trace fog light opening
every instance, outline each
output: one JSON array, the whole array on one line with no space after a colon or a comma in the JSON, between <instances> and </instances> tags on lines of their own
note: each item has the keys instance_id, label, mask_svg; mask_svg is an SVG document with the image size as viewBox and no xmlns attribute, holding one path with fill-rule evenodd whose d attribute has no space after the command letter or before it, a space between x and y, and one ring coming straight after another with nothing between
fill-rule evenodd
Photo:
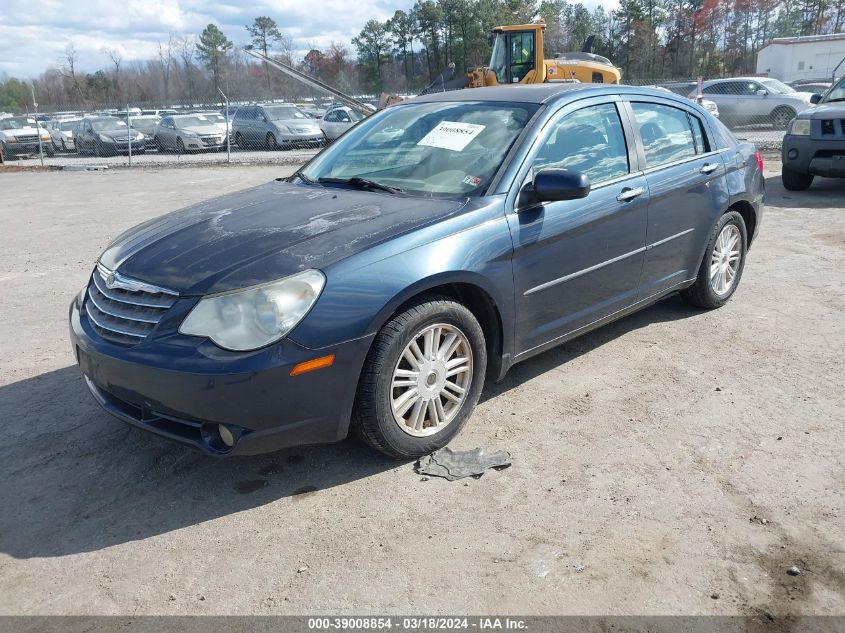
<instances>
[{"instance_id":1,"label":"fog light opening","mask_svg":"<svg viewBox=\"0 0 845 633\"><path fill-rule=\"evenodd\" d=\"M229 429L223 424L219 424L217 428L218 434L223 444L229 448L233 447L235 443L235 439L233 435Z\"/></svg>"}]
</instances>

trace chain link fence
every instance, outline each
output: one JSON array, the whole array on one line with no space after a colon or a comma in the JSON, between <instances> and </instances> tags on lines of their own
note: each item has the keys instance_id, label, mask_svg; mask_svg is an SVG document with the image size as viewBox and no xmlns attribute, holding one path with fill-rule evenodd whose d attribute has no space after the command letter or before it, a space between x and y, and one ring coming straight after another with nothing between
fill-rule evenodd
<instances>
[{"instance_id":1,"label":"chain link fence","mask_svg":"<svg viewBox=\"0 0 845 633\"><path fill-rule=\"evenodd\" d=\"M145 166L175 167L180 165L266 163L303 163L355 121L328 121L321 118L339 104L328 98L313 98L295 103L282 101L260 104L261 112L255 112L257 104L221 100L215 103L180 104L102 104L81 108L74 104L50 107L46 112L33 112L15 117L21 121L38 119L45 130L25 135L22 143L3 143L4 162L25 166L43 165L72 169ZM800 98L783 105L784 97L762 87L766 78L720 79L718 91L706 85L699 98L699 80L687 78L668 81L639 81L637 85L656 87L700 102L732 130L738 138L754 143L760 150L779 153L786 125L800 108ZM262 120L268 109L288 108L285 123L274 125ZM85 129L99 119L111 120L115 129ZM235 113L243 107L251 111L251 121L243 121L243 113L235 119ZM377 97L359 95L358 99L378 104ZM809 106L809 92L804 93ZM287 130L282 135L274 130Z\"/></svg>"}]
</instances>

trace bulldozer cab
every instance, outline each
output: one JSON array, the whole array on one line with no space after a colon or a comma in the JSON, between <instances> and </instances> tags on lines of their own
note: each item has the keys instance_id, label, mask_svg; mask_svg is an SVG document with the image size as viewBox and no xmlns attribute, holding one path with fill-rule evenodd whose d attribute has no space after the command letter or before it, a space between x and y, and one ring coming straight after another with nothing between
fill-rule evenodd
<instances>
[{"instance_id":1,"label":"bulldozer cab","mask_svg":"<svg viewBox=\"0 0 845 633\"><path fill-rule=\"evenodd\" d=\"M598 83L620 83L621 73L608 59L591 52L593 37L589 38L580 52L555 54L553 59L544 59L544 37L545 23L540 20L536 23L495 27L489 34L489 44L493 46L489 66L467 69L467 86L471 88L522 83L567 82Z\"/></svg>"}]
</instances>

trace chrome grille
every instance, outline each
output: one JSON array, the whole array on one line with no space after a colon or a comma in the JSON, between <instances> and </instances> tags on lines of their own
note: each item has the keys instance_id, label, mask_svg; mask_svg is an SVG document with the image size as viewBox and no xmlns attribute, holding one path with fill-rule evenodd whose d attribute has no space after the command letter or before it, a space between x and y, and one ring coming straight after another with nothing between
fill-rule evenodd
<instances>
[{"instance_id":1,"label":"chrome grille","mask_svg":"<svg viewBox=\"0 0 845 633\"><path fill-rule=\"evenodd\" d=\"M38 142L39 138L38 135L20 135L16 137L16 141L20 143L27 143Z\"/></svg>"},{"instance_id":2,"label":"chrome grille","mask_svg":"<svg viewBox=\"0 0 845 633\"><path fill-rule=\"evenodd\" d=\"M155 328L164 314L175 302L178 296L176 292L124 277L98 264L90 280L84 306L91 325L101 337L112 342L128 346L137 344Z\"/></svg>"}]
</instances>

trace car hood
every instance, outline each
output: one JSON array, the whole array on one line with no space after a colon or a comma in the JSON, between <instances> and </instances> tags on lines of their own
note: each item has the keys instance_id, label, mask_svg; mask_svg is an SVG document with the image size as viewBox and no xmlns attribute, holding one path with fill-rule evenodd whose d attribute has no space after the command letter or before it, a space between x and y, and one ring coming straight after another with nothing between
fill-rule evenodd
<instances>
[{"instance_id":1,"label":"car hood","mask_svg":"<svg viewBox=\"0 0 845 633\"><path fill-rule=\"evenodd\" d=\"M109 245L99 259L102 264L127 276L173 290L188 296L227 291L270 281L310 268L321 269L388 239L461 212L467 200L424 198L276 181L207 201L144 223L122 234Z\"/></svg>"},{"instance_id":2,"label":"car hood","mask_svg":"<svg viewBox=\"0 0 845 633\"><path fill-rule=\"evenodd\" d=\"M8 137L12 137L25 136L39 134L39 130L31 126L27 127L7 130L0 130L0 134L2 134Z\"/></svg>"},{"instance_id":3,"label":"car hood","mask_svg":"<svg viewBox=\"0 0 845 633\"><path fill-rule=\"evenodd\" d=\"M207 124L209 125L179 127L179 129L196 134L201 135L218 135L220 132L220 128L215 124Z\"/></svg>"},{"instance_id":4,"label":"car hood","mask_svg":"<svg viewBox=\"0 0 845 633\"><path fill-rule=\"evenodd\" d=\"M125 129L115 129L111 130L103 130L94 132L97 136L101 135L112 138L121 137L131 136L133 138L137 137L138 131L134 129L130 132Z\"/></svg>"},{"instance_id":5,"label":"car hood","mask_svg":"<svg viewBox=\"0 0 845 633\"><path fill-rule=\"evenodd\" d=\"M284 119L271 121L275 124L281 124L293 129L300 128L319 129L319 127L313 119L303 118L305 119L296 119Z\"/></svg>"},{"instance_id":6,"label":"car hood","mask_svg":"<svg viewBox=\"0 0 845 633\"><path fill-rule=\"evenodd\" d=\"M802 113L802 118L824 119L835 118L845 118L845 102L834 102L830 103L820 103L814 108L806 111Z\"/></svg>"}]
</instances>

